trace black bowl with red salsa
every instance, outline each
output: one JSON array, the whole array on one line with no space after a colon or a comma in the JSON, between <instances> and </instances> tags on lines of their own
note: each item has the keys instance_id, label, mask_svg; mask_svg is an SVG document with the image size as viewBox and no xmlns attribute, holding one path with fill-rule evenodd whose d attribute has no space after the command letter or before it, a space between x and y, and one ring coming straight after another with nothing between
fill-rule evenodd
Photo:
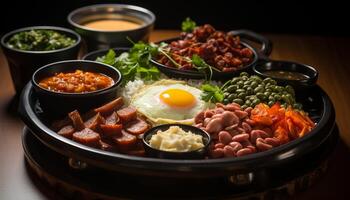
<instances>
[{"instance_id":1,"label":"black bowl with red salsa","mask_svg":"<svg viewBox=\"0 0 350 200\"><path fill-rule=\"evenodd\" d=\"M191 32L182 32L179 37L157 42L162 45L167 44L163 48L165 53L160 53L150 61L155 64L162 72L171 77L182 78L203 79L210 73L212 73L213 79L218 80L228 79L241 72L251 70L252 66L256 64L260 55L269 56L271 49L271 45L270 41L262 36L250 31L244 30L225 32L215 30L215 28L208 24L197 27ZM192 62L193 55L198 55L205 63L211 67L212 71L206 70L207 75L200 71L197 66ZM248 40L262 44L263 52L258 52L246 42Z\"/></svg>"},{"instance_id":2,"label":"black bowl with red salsa","mask_svg":"<svg viewBox=\"0 0 350 200\"><path fill-rule=\"evenodd\" d=\"M57 117L63 115L76 109L83 112L88 110L89 108L99 106L114 99L116 96L118 86L121 80L121 75L119 71L111 66L96 62L79 60L68 60L49 64L37 70L33 75L31 84L32 84L38 96L39 102L42 108L48 115Z\"/></svg>"}]
</instances>

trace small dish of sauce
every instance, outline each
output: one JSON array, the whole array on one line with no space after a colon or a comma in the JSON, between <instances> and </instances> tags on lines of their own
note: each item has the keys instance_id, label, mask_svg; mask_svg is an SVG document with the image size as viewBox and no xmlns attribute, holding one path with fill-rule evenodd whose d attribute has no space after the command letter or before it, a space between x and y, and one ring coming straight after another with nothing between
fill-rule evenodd
<instances>
[{"instance_id":1,"label":"small dish of sauce","mask_svg":"<svg viewBox=\"0 0 350 200\"><path fill-rule=\"evenodd\" d=\"M310 77L302 73L293 71L275 70L270 70L272 71L267 71L263 72L264 75L269 76L272 78L276 78L288 80L304 80L309 78Z\"/></svg>"},{"instance_id":2,"label":"small dish of sauce","mask_svg":"<svg viewBox=\"0 0 350 200\"><path fill-rule=\"evenodd\" d=\"M81 93L92 92L106 88L111 86L115 83L113 79L105 75L100 73L90 72L85 72L81 70L76 70L75 72L71 72L65 73L61 72L49 77L43 79L39 82L39 86L45 89L56 92L73 93Z\"/></svg>"},{"instance_id":3,"label":"small dish of sauce","mask_svg":"<svg viewBox=\"0 0 350 200\"><path fill-rule=\"evenodd\" d=\"M122 31L135 29L140 27L141 25L141 24L131 21L120 19L98 19L100 20L91 21L83 24L83 26L84 26L91 29L103 31Z\"/></svg>"}]
</instances>

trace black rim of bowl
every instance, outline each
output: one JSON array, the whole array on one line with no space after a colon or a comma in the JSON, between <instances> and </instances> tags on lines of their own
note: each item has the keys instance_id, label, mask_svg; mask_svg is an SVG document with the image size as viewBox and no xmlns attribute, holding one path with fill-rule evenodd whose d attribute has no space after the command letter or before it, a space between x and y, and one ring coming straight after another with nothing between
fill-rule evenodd
<instances>
[{"instance_id":1,"label":"black rim of bowl","mask_svg":"<svg viewBox=\"0 0 350 200\"><path fill-rule=\"evenodd\" d=\"M22 53L37 54L46 54L55 53L67 50L75 47L81 44L81 37L79 34L72 30L66 28L53 26L30 26L32 27L27 27L21 28L11 31L4 35L1 39L1 45L9 50L10 50ZM22 50L14 48L10 48L7 44L8 39L15 34L26 31L30 31L31 30L51 30L63 33L67 36L66 32L67 33L68 33L75 36L76 41L73 45L63 48L54 50L44 51L32 51Z\"/></svg>"},{"instance_id":2,"label":"black rim of bowl","mask_svg":"<svg viewBox=\"0 0 350 200\"><path fill-rule=\"evenodd\" d=\"M42 67L41 67L34 72L32 78L32 83L34 87L38 88L46 93L55 94L65 96L94 96L94 95L103 93L107 92L111 89L116 87L120 84L122 80L122 76L119 70L109 65L100 62L85 60L64 60L66 61L61 61L48 64ZM52 67L58 64L73 63L71 62L76 62L77 64L82 63L91 63L106 67L107 68L111 70L117 72L118 76L116 80L113 85L110 86L102 89L90 92L78 93L58 92L52 91L45 88L43 88L38 84L36 80L36 76L43 70L47 68ZM113 77L109 77L112 78L113 80ZM74 70L76 69L71 69Z\"/></svg>"},{"instance_id":3,"label":"black rim of bowl","mask_svg":"<svg viewBox=\"0 0 350 200\"><path fill-rule=\"evenodd\" d=\"M256 50L251 46L245 42L241 41L240 43L245 47L250 49L253 52L254 58L251 63L248 64L234 71L228 72L221 72L223 71L218 72L215 70L213 70L213 74L224 75L232 74L236 74L243 71L248 69L253 66L258 62L259 58L259 56ZM188 74L193 75L202 75L202 73L198 71L192 70L185 70L179 69L165 65L160 63L156 60L152 58L149 60L158 67L160 67L173 72ZM173 41L179 40L181 38L177 37L174 37L176 38L172 38L164 40L157 42L158 43L165 42L169 44Z\"/></svg>"},{"instance_id":4,"label":"black rim of bowl","mask_svg":"<svg viewBox=\"0 0 350 200\"><path fill-rule=\"evenodd\" d=\"M156 126L155 126L148 130L143 134L142 140L145 145L147 145L147 147L152 149L156 151L163 152L167 154L179 155L186 154L195 153L207 149L211 141L211 138L209 134L205 131L194 126L182 124L164 124ZM201 135L203 138L203 142L205 142L204 147L192 151L184 152L175 152L165 151L153 148L149 143L149 140L146 138L152 135L156 134L157 131L167 127L169 128L172 126L178 126L187 130L183 130L186 131L189 129L193 129L197 131L191 131L192 133L197 135ZM205 136L206 139L204 139Z\"/></svg>"},{"instance_id":5,"label":"black rim of bowl","mask_svg":"<svg viewBox=\"0 0 350 200\"><path fill-rule=\"evenodd\" d=\"M153 166L154 169L161 170L169 170L170 165L175 168L184 164L196 167L206 165L210 165L215 168L227 164L232 165L240 163L241 166L247 166L253 159L255 162L262 161L266 164L266 160L270 157L296 147L302 143L305 143L299 148L317 148L310 140L322 131L322 129L327 127L331 130L334 126L335 122L334 120L335 116L333 105L327 94L319 87L317 87L323 101L322 109L323 109L322 115L320 120L314 129L309 133L303 137L292 141L286 144L279 146L267 151L252 154L240 157L193 160L180 160L166 159L131 156L124 154L110 152L86 146L59 135L51 129L40 120L32 107L34 103L31 97L33 94L33 86L29 83L22 94L20 106L20 111L22 118L37 137L44 143L52 148L52 147L56 146L55 150L69 156L74 156L81 159L86 159L86 156L92 156L91 161L96 161L95 156L100 156L101 160L108 160L115 164L115 163L126 162L134 167L147 166ZM283 155L280 160L291 159L295 155L294 151ZM57 145L64 146L66 150L57 149ZM80 151L81 155L75 153ZM304 142L309 141L309 144ZM164 164L170 164L165 166Z\"/></svg>"},{"instance_id":6,"label":"black rim of bowl","mask_svg":"<svg viewBox=\"0 0 350 200\"><path fill-rule=\"evenodd\" d=\"M253 72L258 75L265 78L269 77L274 79L277 81L282 81L289 82L297 84L300 83L314 85L317 81L319 72L313 67L309 65L295 62L291 61L280 61L270 60L266 62L259 64L253 66ZM277 63L282 65L282 66L275 69L273 70L277 70L280 69L285 71L294 72L298 72L308 76L308 78L300 80L292 80L275 77L274 77L264 74L264 72L269 71L273 71L271 70L266 69L266 65L270 63L272 64ZM287 70L290 68L284 68L283 69L283 64L288 65L297 65L300 69L300 67L305 68L311 72L312 72L312 77L310 75L311 73L307 74L299 71L297 70Z\"/></svg>"},{"instance_id":7,"label":"black rim of bowl","mask_svg":"<svg viewBox=\"0 0 350 200\"><path fill-rule=\"evenodd\" d=\"M109 33L118 32L126 32L133 31L137 30L142 29L151 25L155 23L156 18L153 12L145 8L133 5L123 4L96 4L94 5L86 6L76 9L69 13L69 15L67 17L68 22L73 26L79 28L83 30L87 30L93 32L105 32ZM75 22L75 21L72 20L73 16L82 11L87 10L93 8L100 8L102 7L112 7L129 8L146 14L150 16L151 17L151 21L140 26L140 27L133 29L124 30L120 31L109 31L92 29Z\"/></svg>"},{"instance_id":8,"label":"black rim of bowl","mask_svg":"<svg viewBox=\"0 0 350 200\"><path fill-rule=\"evenodd\" d=\"M96 61L94 60L89 59L89 57L94 56L92 55L97 55L103 52L108 53L109 50L112 49L115 51L120 51L127 52L131 49L128 47L118 47L114 48L109 48L93 51L90 52L86 54L82 57L82 60L85 60Z\"/></svg>"}]
</instances>

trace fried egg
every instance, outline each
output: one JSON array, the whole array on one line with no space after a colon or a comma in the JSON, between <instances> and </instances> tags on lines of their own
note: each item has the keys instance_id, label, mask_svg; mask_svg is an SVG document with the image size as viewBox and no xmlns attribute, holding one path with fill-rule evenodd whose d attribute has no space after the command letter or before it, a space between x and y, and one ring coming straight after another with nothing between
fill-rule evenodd
<instances>
[{"instance_id":1,"label":"fried egg","mask_svg":"<svg viewBox=\"0 0 350 200\"><path fill-rule=\"evenodd\" d=\"M145 86L138 91L131 99L131 106L135 107L137 111L149 119L152 123L157 124L172 123L193 124L195 115L209 106L209 104L201 100L201 95L202 91L200 89L187 85L185 81L166 80L162 80L149 85Z\"/></svg>"}]
</instances>

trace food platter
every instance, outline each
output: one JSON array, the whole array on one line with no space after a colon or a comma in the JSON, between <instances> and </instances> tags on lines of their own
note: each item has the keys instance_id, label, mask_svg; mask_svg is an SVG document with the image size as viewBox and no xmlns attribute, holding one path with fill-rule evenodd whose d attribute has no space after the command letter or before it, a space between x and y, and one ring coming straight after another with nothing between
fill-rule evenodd
<instances>
[{"instance_id":1,"label":"food platter","mask_svg":"<svg viewBox=\"0 0 350 200\"><path fill-rule=\"evenodd\" d=\"M283 188L295 179L325 166L338 138L334 107L328 95L317 83L318 72L314 67L297 62L269 59L273 46L270 40L259 34L248 30L221 31L208 24L199 26L188 17L182 23L182 32L177 37L152 43L146 42L156 17L153 13L140 7L115 4L103 4L78 9L68 16L68 20L79 34L75 37L43 27L10 32L1 42L8 49L21 51L44 56L45 52L67 50L80 46L80 34L87 44L89 52L80 60L64 59L38 66L25 76L31 78L22 91L19 106L19 112L26 126L23 135L23 145L27 159L32 169L38 174L52 171L43 177L71 186L71 180L63 180L58 175L66 170L51 171L52 166L44 167L45 159L35 157L35 151L46 148L50 151L44 155L58 161L63 168L70 168L88 176L91 171L99 173L104 177L137 177L146 183L154 177L157 187L163 182L171 183L180 181L198 188L206 188L218 180L226 195L238 197L247 194L258 194L267 189ZM62 160L68 160L69 165L63 164ZM77 177L72 173L72 180L76 181ZM95 180L86 179L88 185ZM16 74L12 75L16 85ZM289 172L291 166L296 168ZM253 43L260 45L259 49Z\"/></svg>"},{"instance_id":2,"label":"food platter","mask_svg":"<svg viewBox=\"0 0 350 200\"><path fill-rule=\"evenodd\" d=\"M240 172L244 172L248 173L256 170L291 162L316 148L331 134L335 124L335 113L331 102L328 96L320 87L316 87L310 92L308 97L304 97L305 100L312 100L304 103L313 117L318 120L318 125L310 134L284 145L280 146L268 151L237 158L197 160L176 160L138 157L108 152L85 146L58 135L48 127L40 116L40 110L37 103L37 99L30 82L26 87L22 95L22 100L20 109L25 123L35 136L46 145L52 149L68 157L74 158L95 166L109 170L133 174L153 175L168 177L206 177L225 176Z\"/></svg>"}]
</instances>

